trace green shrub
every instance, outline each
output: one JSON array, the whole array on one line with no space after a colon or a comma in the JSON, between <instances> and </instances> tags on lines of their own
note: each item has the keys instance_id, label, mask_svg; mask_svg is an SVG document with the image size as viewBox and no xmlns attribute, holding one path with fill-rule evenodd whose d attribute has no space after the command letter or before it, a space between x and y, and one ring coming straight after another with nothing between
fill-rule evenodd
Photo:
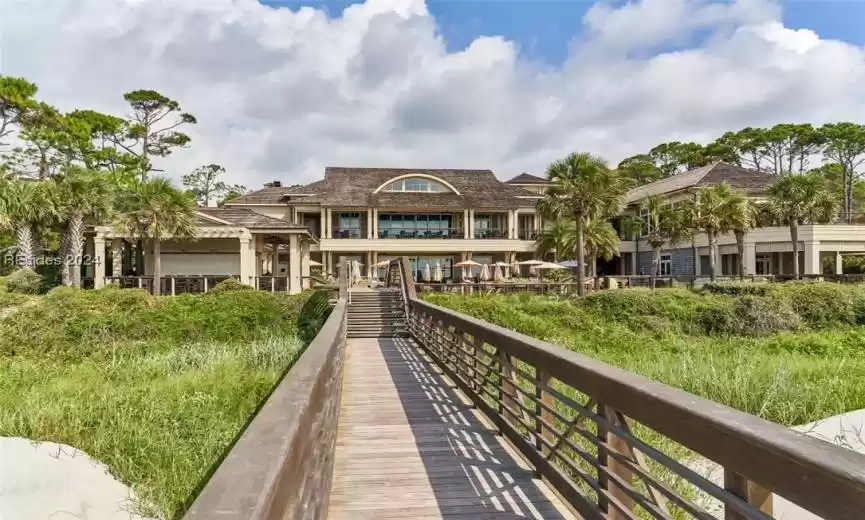
<instances>
[{"instance_id":1,"label":"green shrub","mask_svg":"<svg viewBox=\"0 0 865 520\"><path fill-rule=\"evenodd\" d=\"M229 278L216 284L210 291L211 292L243 291L253 290L253 287L242 283L238 280L234 278Z\"/></svg>"},{"instance_id":2,"label":"green shrub","mask_svg":"<svg viewBox=\"0 0 865 520\"><path fill-rule=\"evenodd\" d=\"M25 294L37 294L41 291L43 281L41 276L31 269L27 268L23 268L14 272L6 277L6 289L10 292Z\"/></svg>"},{"instance_id":3,"label":"green shrub","mask_svg":"<svg viewBox=\"0 0 865 520\"><path fill-rule=\"evenodd\" d=\"M737 333L744 335L760 336L783 331L796 330L801 328L801 318L786 302L763 297L746 295L736 300L733 307L734 315L736 319Z\"/></svg>"},{"instance_id":4,"label":"green shrub","mask_svg":"<svg viewBox=\"0 0 865 520\"><path fill-rule=\"evenodd\" d=\"M715 282L703 285L702 289L707 292L714 294L720 294L732 296L750 295L765 296L769 291L769 283L739 282Z\"/></svg>"},{"instance_id":5,"label":"green shrub","mask_svg":"<svg viewBox=\"0 0 865 520\"><path fill-rule=\"evenodd\" d=\"M331 311L328 293L325 291L315 291L306 301L300 311L298 317L298 335L305 344L311 342L318 333L329 316Z\"/></svg>"},{"instance_id":6,"label":"green shrub","mask_svg":"<svg viewBox=\"0 0 865 520\"><path fill-rule=\"evenodd\" d=\"M865 299L865 293L860 286L846 285L818 282L789 282L778 284L772 284L767 296L786 302L810 327L823 328L844 324L854 324L857 320L857 310L861 308Z\"/></svg>"},{"instance_id":7,"label":"green shrub","mask_svg":"<svg viewBox=\"0 0 865 520\"><path fill-rule=\"evenodd\" d=\"M201 295L186 294L171 298L154 297L141 290L108 287L97 290L80 290L62 287L51 291L32 305L27 306L0 322L0 354L13 352L28 355L48 355L72 359L89 356L111 356L119 349L135 349L146 343L147 348L196 342L229 342L233 344L246 343L274 335L293 336L297 334L299 311L310 294L293 295L260 291L239 291L211 292Z\"/></svg>"}]
</instances>

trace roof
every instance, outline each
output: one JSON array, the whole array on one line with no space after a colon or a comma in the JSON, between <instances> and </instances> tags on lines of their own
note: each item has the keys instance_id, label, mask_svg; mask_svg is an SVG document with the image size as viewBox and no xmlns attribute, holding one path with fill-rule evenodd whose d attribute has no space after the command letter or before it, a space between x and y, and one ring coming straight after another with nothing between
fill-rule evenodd
<instances>
[{"instance_id":1,"label":"roof","mask_svg":"<svg viewBox=\"0 0 865 520\"><path fill-rule=\"evenodd\" d=\"M688 189L715 185L725 182L729 184L734 188L750 194L762 193L774 180L770 174L723 163L718 162L691 170L681 174L672 176L631 189L626 195L624 203L629 204L653 195L669 194Z\"/></svg>"},{"instance_id":2,"label":"roof","mask_svg":"<svg viewBox=\"0 0 865 520\"><path fill-rule=\"evenodd\" d=\"M262 204L320 203L325 206L354 207L386 206L396 208L434 210L455 210L467 208L486 209L506 209L528 204L524 198L534 195L521 188L504 183L497 179L491 170L375 168L349 167L326 167L324 179L297 188L265 188L230 201L227 205ZM423 175L437 178L453 186L459 193L374 193L377 188L393 178L411 175ZM291 194L304 194L295 199Z\"/></svg>"},{"instance_id":3,"label":"roof","mask_svg":"<svg viewBox=\"0 0 865 520\"><path fill-rule=\"evenodd\" d=\"M508 184L519 185L533 185L531 184L545 185L552 184L549 180L541 177L524 172L511 179L505 182Z\"/></svg>"},{"instance_id":4,"label":"roof","mask_svg":"<svg viewBox=\"0 0 865 520\"><path fill-rule=\"evenodd\" d=\"M235 208L200 208L196 211L202 215L228 223L228 225L243 227L249 229L291 229L306 230L305 226L297 224L293 224L285 220L267 216L246 208ZM206 219L200 219L208 222L202 225L211 226L226 225L221 224L217 221L211 222Z\"/></svg>"}]
</instances>

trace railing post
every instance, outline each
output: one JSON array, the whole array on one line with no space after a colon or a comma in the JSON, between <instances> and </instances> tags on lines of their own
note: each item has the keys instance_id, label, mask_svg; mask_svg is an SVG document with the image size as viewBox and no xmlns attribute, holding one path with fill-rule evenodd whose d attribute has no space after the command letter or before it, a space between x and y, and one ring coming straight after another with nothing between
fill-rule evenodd
<instances>
[{"instance_id":1,"label":"railing post","mask_svg":"<svg viewBox=\"0 0 865 520\"><path fill-rule=\"evenodd\" d=\"M603 471L598 471L598 482L600 486L606 493L625 509L631 513L634 508L634 500L616 484L611 481ZM628 486L633 486L633 472L627 467L608 455L603 449L598 449L598 458L600 465L610 473L616 475ZM628 457L630 452L627 442L613 432L598 424L598 435L600 439L610 450ZM629 518L616 506L611 504L605 495L598 494L598 504L602 511L606 511L608 520L625 520ZM598 414L612 424L622 426L614 409L602 403L597 403Z\"/></svg>"},{"instance_id":2,"label":"railing post","mask_svg":"<svg viewBox=\"0 0 865 520\"><path fill-rule=\"evenodd\" d=\"M175 276L170 278L171 282L171 295L174 296L176 295L176 280Z\"/></svg>"},{"instance_id":3,"label":"railing post","mask_svg":"<svg viewBox=\"0 0 865 520\"><path fill-rule=\"evenodd\" d=\"M499 346L497 354L499 361L499 372L500 382L499 386L500 392L500 401L498 407L499 414L507 420L507 415L511 415L505 408L505 404L510 404L512 407L516 392L513 382L510 379L510 370L509 365L515 361ZM516 425L516 418L512 417L511 422Z\"/></svg>"},{"instance_id":4,"label":"railing post","mask_svg":"<svg viewBox=\"0 0 865 520\"><path fill-rule=\"evenodd\" d=\"M536 447L548 461L553 454L547 443L553 444L555 440L554 432L543 423L553 425L555 420L552 412L540 404L537 404L536 423ZM535 388L535 396L539 402L551 408L555 407L555 397L544 388L550 386L552 378L546 373L538 371L536 375L538 383ZM540 438L547 439L545 444Z\"/></svg>"},{"instance_id":5,"label":"railing post","mask_svg":"<svg viewBox=\"0 0 865 520\"><path fill-rule=\"evenodd\" d=\"M206 277L204 277L203 284L203 289L204 293L207 293L208 291L208 278Z\"/></svg>"},{"instance_id":6,"label":"railing post","mask_svg":"<svg viewBox=\"0 0 865 520\"><path fill-rule=\"evenodd\" d=\"M770 516L773 516L773 497L772 493L755 483L748 480L743 476L731 471L725 470L724 477L724 489L740 497L741 499L757 508L762 512ZM746 520L745 516L739 513L728 506L725 510L724 520Z\"/></svg>"},{"instance_id":7,"label":"railing post","mask_svg":"<svg viewBox=\"0 0 865 520\"><path fill-rule=\"evenodd\" d=\"M346 299L348 296L348 284L347 271L346 267L347 265L346 260L344 257L339 260L338 269L339 291L339 299Z\"/></svg>"}]
</instances>

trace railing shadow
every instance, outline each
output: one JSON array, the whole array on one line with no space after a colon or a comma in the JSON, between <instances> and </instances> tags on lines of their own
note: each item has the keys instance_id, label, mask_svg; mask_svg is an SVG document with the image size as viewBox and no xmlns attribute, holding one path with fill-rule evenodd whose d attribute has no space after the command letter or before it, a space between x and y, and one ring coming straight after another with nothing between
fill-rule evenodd
<instances>
[{"instance_id":1,"label":"railing shadow","mask_svg":"<svg viewBox=\"0 0 865 520\"><path fill-rule=\"evenodd\" d=\"M541 490L525 462L520 462L500 444L494 431L487 427L457 394L453 386L446 381L429 358L408 338L381 339L377 343L399 397L441 515L446 518L450 515L469 515L473 518L504 519L530 518L556 520L567 518L550 500L551 492Z\"/></svg>"}]
</instances>

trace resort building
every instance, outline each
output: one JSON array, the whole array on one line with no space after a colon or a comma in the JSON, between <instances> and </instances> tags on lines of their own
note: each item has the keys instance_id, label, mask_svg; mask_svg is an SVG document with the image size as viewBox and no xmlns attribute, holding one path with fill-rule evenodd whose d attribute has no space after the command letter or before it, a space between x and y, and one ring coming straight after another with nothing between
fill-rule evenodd
<instances>
[{"instance_id":1,"label":"resort building","mask_svg":"<svg viewBox=\"0 0 865 520\"><path fill-rule=\"evenodd\" d=\"M228 202L223 208L198 208L196 239L161 241L162 293L206 290L206 285L231 276L263 289L297 292L310 285L314 266L322 277L335 273L340 259L361 264L364 277L374 265L398 256L408 256L417 277L439 265L444 281L456 281L463 273L452 266L467 259L486 265L502 261L509 264L537 257L535 239L543 225L534 208L551 182L525 172L503 183L489 170L442 170L327 167L322 179L303 186L284 187L278 181ZM651 194L666 198L671 204L694 197L698 188L725 182L759 201L775 178L767 174L718 163L632 189L626 195L623 215L640 212L640 201ZM108 282L147 286L156 260L152 244L147 240L138 262L132 261L132 238L119 236L111 226L96 226L86 247L98 260L87 268L86 276L96 288ZM841 273L842 254L865 254L865 224L801 225L800 266L803 274ZM746 275L793 275L793 250L788 227L755 228L746 235L745 250ZM663 276L708 276L709 250L705 234L699 234L691 241L664 247L659 274ZM643 237L629 236L623 231L619 257L598 263L600 276L649 274L652 248ZM734 235L720 236L717 263L721 275L738 275L739 261ZM622 218L615 218L612 225L620 230ZM178 283L198 285L177 288Z\"/></svg>"},{"instance_id":2,"label":"resort building","mask_svg":"<svg viewBox=\"0 0 865 520\"><path fill-rule=\"evenodd\" d=\"M650 195L662 197L672 204L695 196L697 189L725 182L756 200L765 200L768 188L776 178L772 175L721 163L716 163L631 189L626 196L626 213L634 214L640 211L639 202ZM826 224L804 224L799 227L799 262L801 274L842 274L842 256L848 254L865 255L865 225L841 223ZM752 229L745 236L744 251L746 275L793 275L793 248L789 227L769 226ZM693 241L667 246L662 252L658 274L668 276L708 276L710 267L708 239L704 233L698 233ZM648 274L651 266L651 247L644 237L634 237L622 235L619 270L624 274ZM731 233L718 237L716 265L721 275L739 275L739 257L735 236Z\"/></svg>"}]
</instances>

